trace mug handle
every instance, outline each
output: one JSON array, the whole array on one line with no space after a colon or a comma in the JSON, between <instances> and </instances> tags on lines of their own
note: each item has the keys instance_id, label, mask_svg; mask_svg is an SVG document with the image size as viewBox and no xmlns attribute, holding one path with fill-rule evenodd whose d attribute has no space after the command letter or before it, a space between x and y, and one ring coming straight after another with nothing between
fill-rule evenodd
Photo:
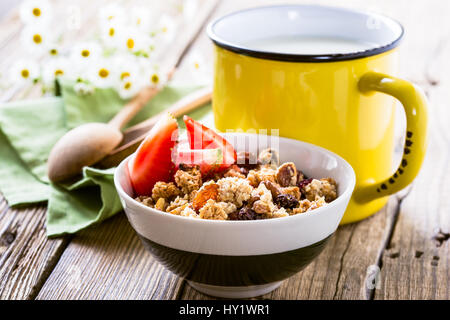
<instances>
[{"instance_id":1,"label":"mug handle","mask_svg":"<svg viewBox=\"0 0 450 320\"><path fill-rule=\"evenodd\" d=\"M358 87L361 92L365 94L369 94L378 91L390 95L399 100L402 104L406 114L407 126L403 154L401 162L395 173L390 177L382 181L363 185L355 191L354 198L357 202L367 202L396 193L410 184L417 175L423 162L425 156L427 145L427 132L428 114L426 98L421 89L410 82L381 73L371 71L364 74L360 79L358 83Z\"/></svg>"}]
</instances>

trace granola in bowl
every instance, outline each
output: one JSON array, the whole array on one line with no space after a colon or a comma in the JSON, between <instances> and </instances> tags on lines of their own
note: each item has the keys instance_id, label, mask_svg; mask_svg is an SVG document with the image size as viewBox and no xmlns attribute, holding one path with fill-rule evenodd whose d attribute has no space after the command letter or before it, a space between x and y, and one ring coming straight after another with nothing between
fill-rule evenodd
<instances>
[{"instance_id":1,"label":"granola in bowl","mask_svg":"<svg viewBox=\"0 0 450 320\"><path fill-rule=\"evenodd\" d=\"M245 151L236 152L232 144L223 137L212 130L188 117L184 117L188 140L184 141L179 139L177 121L168 114L161 119L129 161L128 168L131 183L135 192L135 200L147 206L170 214L193 218L216 220L253 220L286 217L310 211L325 205L337 198L337 183L331 178L309 178L292 162L280 163L280 156L276 149L269 148L263 149L257 154Z\"/></svg>"},{"instance_id":2,"label":"granola in bowl","mask_svg":"<svg viewBox=\"0 0 450 320\"><path fill-rule=\"evenodd\" d=\"M220 220L252 220L285 217L310 211L325 205L337 198L337 183L331 178L324 178L318 179L308 178L292 162L278 163L278 155L276 150L261 150L255 164L250 164L247 160L255 155L245 152L241 152L237 154L238 163L231 165L228 169L208 177L202 177L198 165L192 165L180 164L175 174L173 182L160 181L155 184L150 196L138 196L136 200L150 207L172 214L194 218ZM269 161L265 160L268 153L275 154Z\"/></svg>"}]
</instances>

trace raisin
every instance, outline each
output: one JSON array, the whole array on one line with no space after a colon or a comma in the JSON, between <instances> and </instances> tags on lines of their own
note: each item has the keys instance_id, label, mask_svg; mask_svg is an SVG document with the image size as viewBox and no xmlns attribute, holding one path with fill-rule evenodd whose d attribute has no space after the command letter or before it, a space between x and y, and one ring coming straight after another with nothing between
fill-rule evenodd
<instances>
[{"instance_id":1,"label":"raisin","mask_svg":"<svg viewBox=\"0 0 450 320\"><path fill-rule=\"evenodd\" d=\"M285 208L288 209L294 208L298 206L299 205L299 201L293 196L288 194L280 194L275 198L274 202L280 206Z\"/></svg>"},{"instance_id":2,"label":"raisin","mask_svg":"<svg viewBox=\"0 0 450 320\"><path fill-rule=\"evenodd\" d=\"M297 185L301 191L304 187L305 187L310 183L311 183L313 179L311 178L307 179L305 179L301 181L298 182Z\"/></svg>"},{"instance_id":3,"label":"raisin","mask_svg":"<svg viewBox=\"0 0 450 320\"><path fill-rule=\"evenodd\" d=\"M231 220L258 220L263 218L263 217L255 212L255 211L248 207L244 207L239 210L231 213L227 217Z\"/></svg>"}]
</instances>

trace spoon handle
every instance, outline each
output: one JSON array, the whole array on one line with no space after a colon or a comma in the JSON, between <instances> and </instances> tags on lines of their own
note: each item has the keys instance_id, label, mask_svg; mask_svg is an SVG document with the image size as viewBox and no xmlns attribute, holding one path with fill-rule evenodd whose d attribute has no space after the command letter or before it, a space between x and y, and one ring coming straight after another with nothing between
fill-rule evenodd
<instances>
[{"instance_id":1,"label":"spoon handle","mask_svg":"<svg viewBox=\"0 0 450 320\"><path fill-rule=\"evenodd\" d=\"M146 103L154 97L160 90L159 88L149 87L145 87L118 112L109 122L109 125L113 126L119 130L123 128L143 107Z\"/></svg>"}]
</instances>

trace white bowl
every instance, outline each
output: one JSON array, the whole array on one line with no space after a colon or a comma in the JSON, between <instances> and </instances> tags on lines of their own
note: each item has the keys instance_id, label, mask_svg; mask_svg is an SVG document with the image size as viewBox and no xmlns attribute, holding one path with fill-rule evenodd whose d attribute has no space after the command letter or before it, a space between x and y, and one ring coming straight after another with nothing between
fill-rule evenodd
<instances>
[{"instance_id":1,"label":"white bowl","mask_svg":"<svg viewBox=\"0 0 450 320\"><path fill-rule=\"evenodd\" d=\"M261 295L274 290L285 279L301 270L319 254L328 240L337 228L347 206L355 185L355 175L353 169L344 159L329 151L314 145L291 139L279 138L280 163L291 161L309 177L321 178L330 177L336 180L338 187L338 198L324 206L309 212L288 217L261 220L243 221L224 221L197 219L169 214L148 207L134 200L134 194L128 174L127 166L128 158L119 165L114 176L115 185L129 221L151 254L167 268L176 274L187 279L190 285L199 291L214 296L230 298L243 298ZM255 152L269 146L275 147L273 137L251 134L235 133L223 135L235 146L237 151L244 150Z\"/></svg>"}]
</instances>

